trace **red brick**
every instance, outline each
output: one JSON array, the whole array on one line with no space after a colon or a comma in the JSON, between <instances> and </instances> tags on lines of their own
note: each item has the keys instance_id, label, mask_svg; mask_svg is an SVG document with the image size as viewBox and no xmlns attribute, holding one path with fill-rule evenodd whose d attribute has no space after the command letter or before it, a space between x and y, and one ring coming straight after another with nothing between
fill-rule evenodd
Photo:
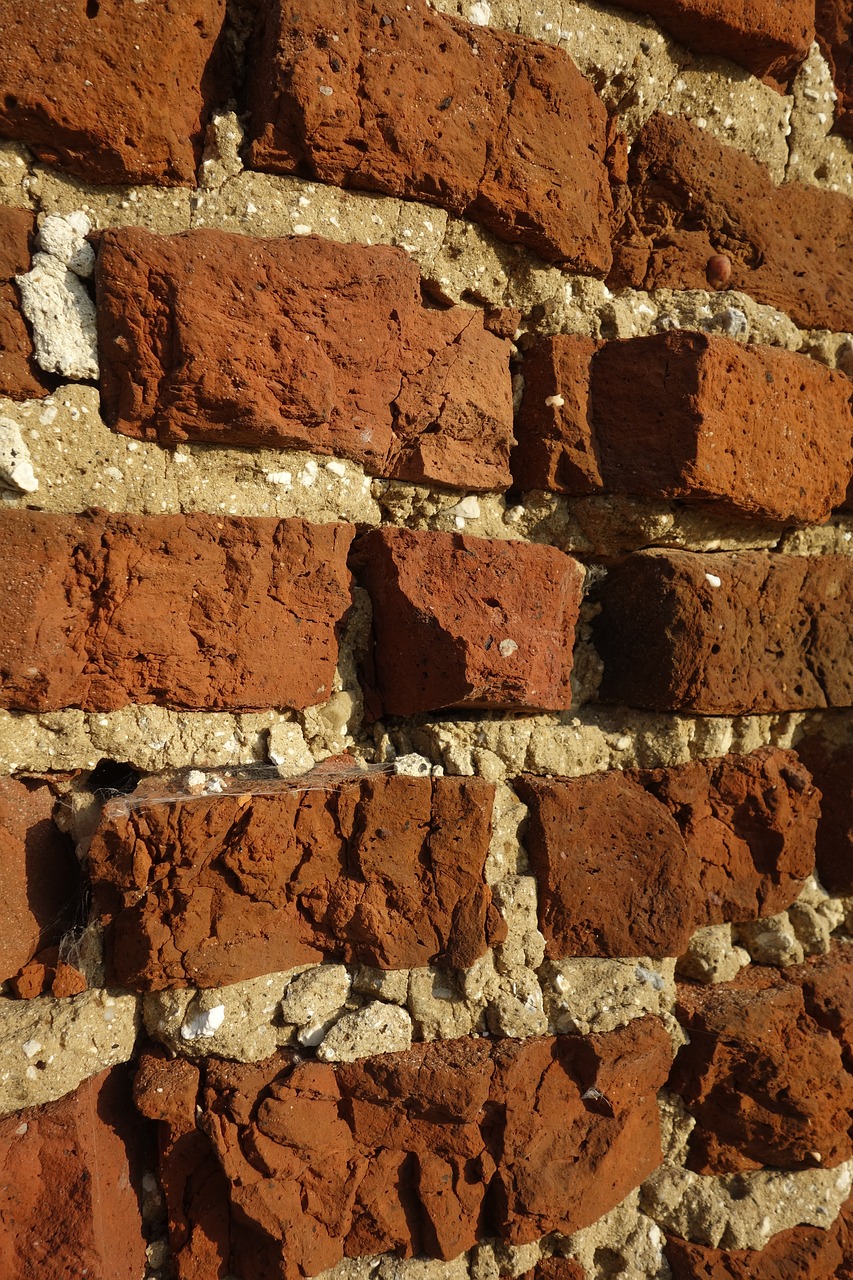
<instances>
[{"instance_id":1,"label":"red brick","mask_svg":"<svg viewBox=\"0 0 853 1280\"><path fill-rule=\"evenodd\" d=\"M795 901L813 867L818 794L793 753L767 749L749 755L701 761L665 769L632 772L608 771L572 779L523 776L514 785L529 809L523 840L538 885L539 921L550 959L568 956L679 956L695 930L712 924L747 921L777 913Z\"/></svg>"},{"instance_id":2,"label":"red brick","mask_svg":"<svg viewBox=\"0 0 853 1280\"><path fill-rule=\"evenodd\" d=\"M853 704L853 637L849 626L853 607L853 558L836 554L810 558L759 552L701 554L666 550L637 552L612 567L598 590L603 612L593 620L594 642L605 663L600 699L643 708L717 714L761 713Z\"/></svg>"},{"instance_id":3,"label":"red brick","mask_svg":"<svg viewBox=\"0 0 853 1280\"><path fill-rule=\"evenodd\" d=\"M129 1072L122 1065L85 1080L75 1092L55 1102L17 1112L0 1119L0 1273L8 1280L64 1280L83 1275L89 1280L138 1280L145 1270L146 1256L140 1207L142 1174L154 1154L147 1125L132 1110Z\"/></svg>"},{"instance_id":4,"label":"red brick","mask_svg":"<svg viewBox=\"0 0 853 1280\"><path fill-rule=\"evenodd\" d=\"M455 1257L481 1238L497 1236L514 1244L530 1242L551 1231L572 1232L598 1219L655 1168L661 1160L655 1092L665 1077L671 1049L658 1020L641 1019L607 1035L492 1042L476 1038L420 1044L405 1053L381 1055L338 1067L299 1061L289 1051L250 1066L207 1060L198 1095L187 1063L143 1060L137 1104L168 1126L161 1150L161 1176L172 1212L172 1245L180 1280L203 1274L200 1265L277 1280L318 1273L343 1258L394 1250L401 1256ZM203 1177L217 1198L199 1204L198 1188Z\"/></svg>"},{"instance_id":5,"label":"red brick","mask_svg":"<svg viewBox=\"0 0 853 1280\"><path fill-rule=\"evenodd\" d=\"M803 1225L777 1233L762 1250L724 1250L691 1243L675 1237L668 1237L664 1252L671 1269L673 1280L850 1280L853 1275L853 1199L847 1201L835 1223L826 1228Z\"/></svg>"},{"instance_id":6,"label":"red brick","mask_svg":"<svg viewBox=\"0 0 853 1280\"><path fill-rule=\"evenodd\" d=\"M5 95L0 100L0 136L21 140L41 160L95 183L156 183L192 186L210 106L228 95L215 84L211 59L225 16L225 0L181 0L181 4L140 5L133 0L114 0L101 4L86 0L41 0L35 8L29 0L4 0L4 37L0 51L0 81Z\"/></svg>"},{"instance_id":7,"label":"red brick","mask_svg":"<svg viewBox=\"0 0 853 1280\"><path fill-rule=\"evenodd\" d=\"M79 893L79 871L71 842L52 821L57 795L48 783L12 778L0 778L0 882L4 888L0 900L0 982L11 978L44 947L57 941L63 929L73 923L73 909Z\"/></svg>"},{"instance_id":8,"label":"red brick","mask_svg":"<svg viewBox=\"0 0 853 1280\"><path fill-rule=\"evenodd\" d=\"M725 338L681 331L603 344L564 334L542 340L524 362L525 389L513 459L513 477L523 488L543 488L571 494L610 492L707 503L722 511L789 523L821 523L844 499L853 464L853 427L849 380L802 356L769 346L742 345Z\"/></svg>"},{"instance_id":9,"label":"red brick","mask_svg":"<svg viewBox=\"0 0 853 1280\"><path fill-rule=\"evenodd\" d=\"M137 228L103 233L96 271L104 412L110 426L136 438L174 444L189 439L224 444L299 448L351 457L375 474L488 490L509 484L508 455L513 438L508 341L483 330L483 312L459 307L444 310L423 306L418 268L399 249L339 244L312 237L263 240L208 229L161 237Z\"/></svg>"},{"instance_id":10,"label":"red brick","mask_svg":"<svg viewBox=\"0 0 853 1280\"><path fill-rule=\"evenodd\" d=\"M706 268L712 256L724 253L732 263L730 286L786 313L802 328L853 329L853 227L848 196L793 182L774 187L765 167L742 152L722 144L684 118L655 113L643 127L632 146L629 176L631 202L625 221L614 237L614 265L608 283L639 288L707 289Z\"/></svg>"},{"instance_id":11,"label":"red brick","mask_svg":"<svg viewBox=\"0 0 853 1280\"><path fill-rule=\"evenodd\" d=\"M850 972L853 947L836 944L829 955L782 972L752 965L732 982L710 988L680 986L675 1014L690 1038L677 1056L670 1082L697 1121L689 1142L689 1166L700 1173L719 1173L770 1166L785 1169L831 1167L852 1157L851 1112L853 1093L851 1046L853 1003Z\"/></svg>"},{"instance_id":12,"label":"red brick","mask_svg":"<svg viewBox=\"0 0 853 1280\"><path fill-rule=\"evenodd\" d=\"M817 39L823 53L827 60L838 95L838 101L835 105L835 129L848 137L853 137L853 0L816 0L815 17Z\"/></svg>"},{"instance_id":13,"label":"red brick","mask_svg":"<svg viewBox=\"0 0 853 1280\"><path fill-rule=\"evenodd\" d=\"M0 394L16 399L38 398L48 394L47 384L34 359L32 340L20 307L20 296L15 283L15 276L29 271L31 264L31 246L35 225L35 216L26 210L0 207Z\"/></svg>"},{"instance_id":14,"label":"red brick","mask_svg":"<svg viewBox=\"0 0 853 1280\"><path fill-rule=\"evenodd\" d=\"M853 742L835 743L818 732L809 733L797 743L797 752L812 775L822 794L821 815L816 838L816 870L821 883L832 894L853 895Z\"/></svg>"},{"instance_id":15,"label":"red brick","mask_svg":"<svg viewBox=\"0 0 853 1280\"><path fill-rule=\"evenodd\" d=\"M468 537L464 535L386 528L369 532L356 542L353 561L356 575L371 597L373 608L373 668L368 677L386 714L405 715L452 706L503 709L566 709L571 703L572 648L582 592L583 572L577 563L553 547Z\"/></svg>"},{"instance_id":16,"label":"red brick","mask_svg":"<svg viewBox=\"0 0 853 1280\"><path fill-rule=\"evenodd\" d=\"M476 778L439 777L435 779L378 774L330 779L323 774L269 784L255 794L184 797L164 801L156 784L107 803L88 856L101 921L106 924L109 981L143 990L185 985L216 986L325 959L360 961L382 969L420 967L437 961L464 969L482 954L501 929L482 873L489 845L494 786Z\"/></svg>"},{"instance_id":17,"label":"red brick","mask_svg":"<svg viewBox=\"0 0 853 1280\"><path fill-rule=\"evenodd\" d=\"M202 515L149 517L90 511L79 517L20 510L0 514L0 678L3 684L2 707L43 712L68 707L108 711L135 702L204 709L302 707L324 701L331 691L338 650L336 629L350 606L350 583L345 561L353 530L346 524L313 525L301 520L247 519Z\"/></svg>"},{"instance_id":18,"label":"red brick","mask_svg":"<svg viewBox=\"0 0 853 1280\"><path fill-rule=\"evenodd\" d=\"M650 16L684 45L699 54L720 56L731 60L780 90L785 88L808 53L814 37L814 0L752 0L748 5L742 0L619 0L620 7Z\"/></svg>"},{"instance_id":19,"label":"red brick","mask_svg":"<svg viewBox=\"0 0 853 1280\"><path fill-rule=\"evenodd\" d=\"M611 261L608 220L612 209L605 155L609 139L607 113L591 86L561 49L431 12L421 0L391 0L379 10L365 0L347 0L332 11L320 0L294 5L276 0L267 7L258 60L249 79L253 139L248 153L253 167L277 173L298 173L343 187L355 187L428 202L481 222L501 238L520 242L547 258L596 275L606 273Z\"/></svg>"}]
</instances>

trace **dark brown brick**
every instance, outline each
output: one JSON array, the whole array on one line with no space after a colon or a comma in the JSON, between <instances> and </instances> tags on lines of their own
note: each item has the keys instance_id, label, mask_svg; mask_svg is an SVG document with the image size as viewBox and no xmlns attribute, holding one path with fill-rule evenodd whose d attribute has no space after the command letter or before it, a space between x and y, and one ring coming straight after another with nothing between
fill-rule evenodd
<instances>
[{"instance_id":1,"label":"dark brown brick","mask_svg":"<svg viewBox=\"0 0 853 1280\"><path fill-rule=\"evenodd\" d=\"M346 524L313 525L301 520L249 519L203 515L149 517L90 511L79 517L20 510L0 513L0 673L3 708L43 711L72 707L108 711L135 702L201 709L246 709L313 705L329 697L338 653L336 630L352 602L346 556L354 529Z\"/></svg>"},{"instance_id":2,"label":"dark brown brick","mask_svg":"<svg viewBox=\"0 0 853 1280\"><path fill-rule=\"evenodd\" d=\"M515 481L524 488L543 488L571 494L609 492L704 503L725 512L787 523L821 523L844 499L853 466L853 421L850 380L802 356L765 345L742 345L725 338L681 331L603 344L567 335L545 338L524 361L525 386L512 465Z\"/></svg>"},{"instance_id":3,"label":"dark brown brick","mask_svg":"<svg viewBox=\"0 0 853 1280\"><path fill-rule=\"evenodd\" d=\"M823 53L827 59L838 96L838 101L835 106L835 128L843 135L853 138L853 0L817 0L815 7L815 19L817 39Z\"/></svg>"},{"instance_id":4,"label":"dark brown brick","mask_svg":"<svg viewBox=\"0 0 853 1280\"><path fill-rule=\"evenodd\" d=\"M816 838L816 870L821 883L832 894L853 895L853 742L834 742L829 735L809 731L797 744L797 752L812 775L822 794L821 815Z\"/></svg>"},{"instance_id":5,"label":"dark brown brick","mask_svg":"<svg viewBox=\"0 0 853 1280\"><path fill-rule=\"evenodd\" d=\"M274 0L265 9L258 56L250 79L251 132L250 161L254 167L277 173L298 173L343 187L355 187L425 201L481 222L501 238L522 243L548 259L562 261L581 271L603 275L611 261L608 220L612 209L605 155L609 141L606 111L591 86L561 49L434 13L420 0L391 0L380 9L363 0L345 0L331 13L323 0L295 4Z\"/></svg>"},{"instance_id":6,"label":"dark brown brick","mask_svg":"<svg viewBox=\"0 0 853 1280\"><path fill-rule=\"evenodd\" d=\"M29 271L31 264L31 246L35 225L35 216L27 210L0 207L0 394L16 399L38 398L48 394L48 387L44 376L34 361L32 340L21 310L19 293L15 283L15 276Z\"/></svg>"},{"instance_id":7,"label":"dark brown brick","mask_svg":"<svg viewBox=\"0 0 853 1280\"><path fill-rule=\"evenodd\" d=\"M110 426L138 439L175 443L190 439L233 445L291 447L351 457L375 474L484 489L503 488L509 483L508 456L513 437L508 341L483 330L483 312L460 307L442 310L422 304L419 271L400 249L338 244L312 237L263 240L208 229L161 237L136 228L104 232L96 268L104 413Z\"/></svg>"},{"instance_id":8,"label":"dark brown brick","mask_svg":"<svg viewBox=\"0 0 853 1280\"><path fill-rule=\"evenodd\" d=\"M808 558L760 552L702 554L667 550L639 551L612 567L598 590L603 612L593 621L595 644L604 661L601 700L652 709L691 711L710 714L770 712L853 705L853 638L849 622L853 613L853 558L839 554Z\"/></svg>"}]
</instances>

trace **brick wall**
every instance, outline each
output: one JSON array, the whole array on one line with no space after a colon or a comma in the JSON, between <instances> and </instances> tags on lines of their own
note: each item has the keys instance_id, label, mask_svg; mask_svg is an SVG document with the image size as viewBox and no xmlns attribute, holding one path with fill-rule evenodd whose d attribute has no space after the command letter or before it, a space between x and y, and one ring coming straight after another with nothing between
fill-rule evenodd
<instances>
[{"instance_id":1,"label":"brick wall","mask_svg":"<svg viewBox=\"0 0 853 1280\"><path fill-rule=\"evenodd\" d=\"M853 137L850 0L762 2L457 0L287 4L284 0L6 1L0 71L0 1273L11 1280L499 1280L853 1279Z\"/></svg>"}]
</instances>

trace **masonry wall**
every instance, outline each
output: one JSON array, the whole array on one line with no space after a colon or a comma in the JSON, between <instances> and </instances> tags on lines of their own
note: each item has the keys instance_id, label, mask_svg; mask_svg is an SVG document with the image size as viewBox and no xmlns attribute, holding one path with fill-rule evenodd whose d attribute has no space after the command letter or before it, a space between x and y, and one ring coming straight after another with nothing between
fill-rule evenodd
<instances>
[{"instance_id":1,"label":"masonry wall","mask_svg":"<svg viewBox=\"0 0 853 1280\"><path fill-rule=\"evenodd\" d=\"M631 0L619 8L596 4L226 0L5 0L0 63L0 1274L13 1280L332 1280L679 1280L853 1277L853 85L850 0Z\"/></svg>"}]
</instances>

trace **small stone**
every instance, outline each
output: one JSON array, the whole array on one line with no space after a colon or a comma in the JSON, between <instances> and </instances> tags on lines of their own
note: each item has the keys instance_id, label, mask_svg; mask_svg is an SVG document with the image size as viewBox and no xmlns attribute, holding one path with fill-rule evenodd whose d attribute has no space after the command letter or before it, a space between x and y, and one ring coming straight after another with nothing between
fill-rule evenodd
<instances>
[{"instance_id":1,"label":"small stone","mask_svg":"<svg viewBox=\"0 0 853 1280\"><path fill-rule=\"evenodd\" d=\"M317 1049L317 1057L323 1062L350 1062L373 1054L398 1052L410 1048L412 1043L412 1020L407 1011L398 1006L377 1001L344 1015L333 1027Z\"/></svg>"},{"instance_id":2,"label":"small stone","mask_svg":"<svg viewBox=\"0 0 853 1280\"><path fill-rule=\"evenodd\" d=\"M732 267L731 260L725 255L718 254L711 257L708 261L706 268L706 278L711 288L718 290L725 289L729 285L732 274Z\"/></svg>"}]
</instances>

